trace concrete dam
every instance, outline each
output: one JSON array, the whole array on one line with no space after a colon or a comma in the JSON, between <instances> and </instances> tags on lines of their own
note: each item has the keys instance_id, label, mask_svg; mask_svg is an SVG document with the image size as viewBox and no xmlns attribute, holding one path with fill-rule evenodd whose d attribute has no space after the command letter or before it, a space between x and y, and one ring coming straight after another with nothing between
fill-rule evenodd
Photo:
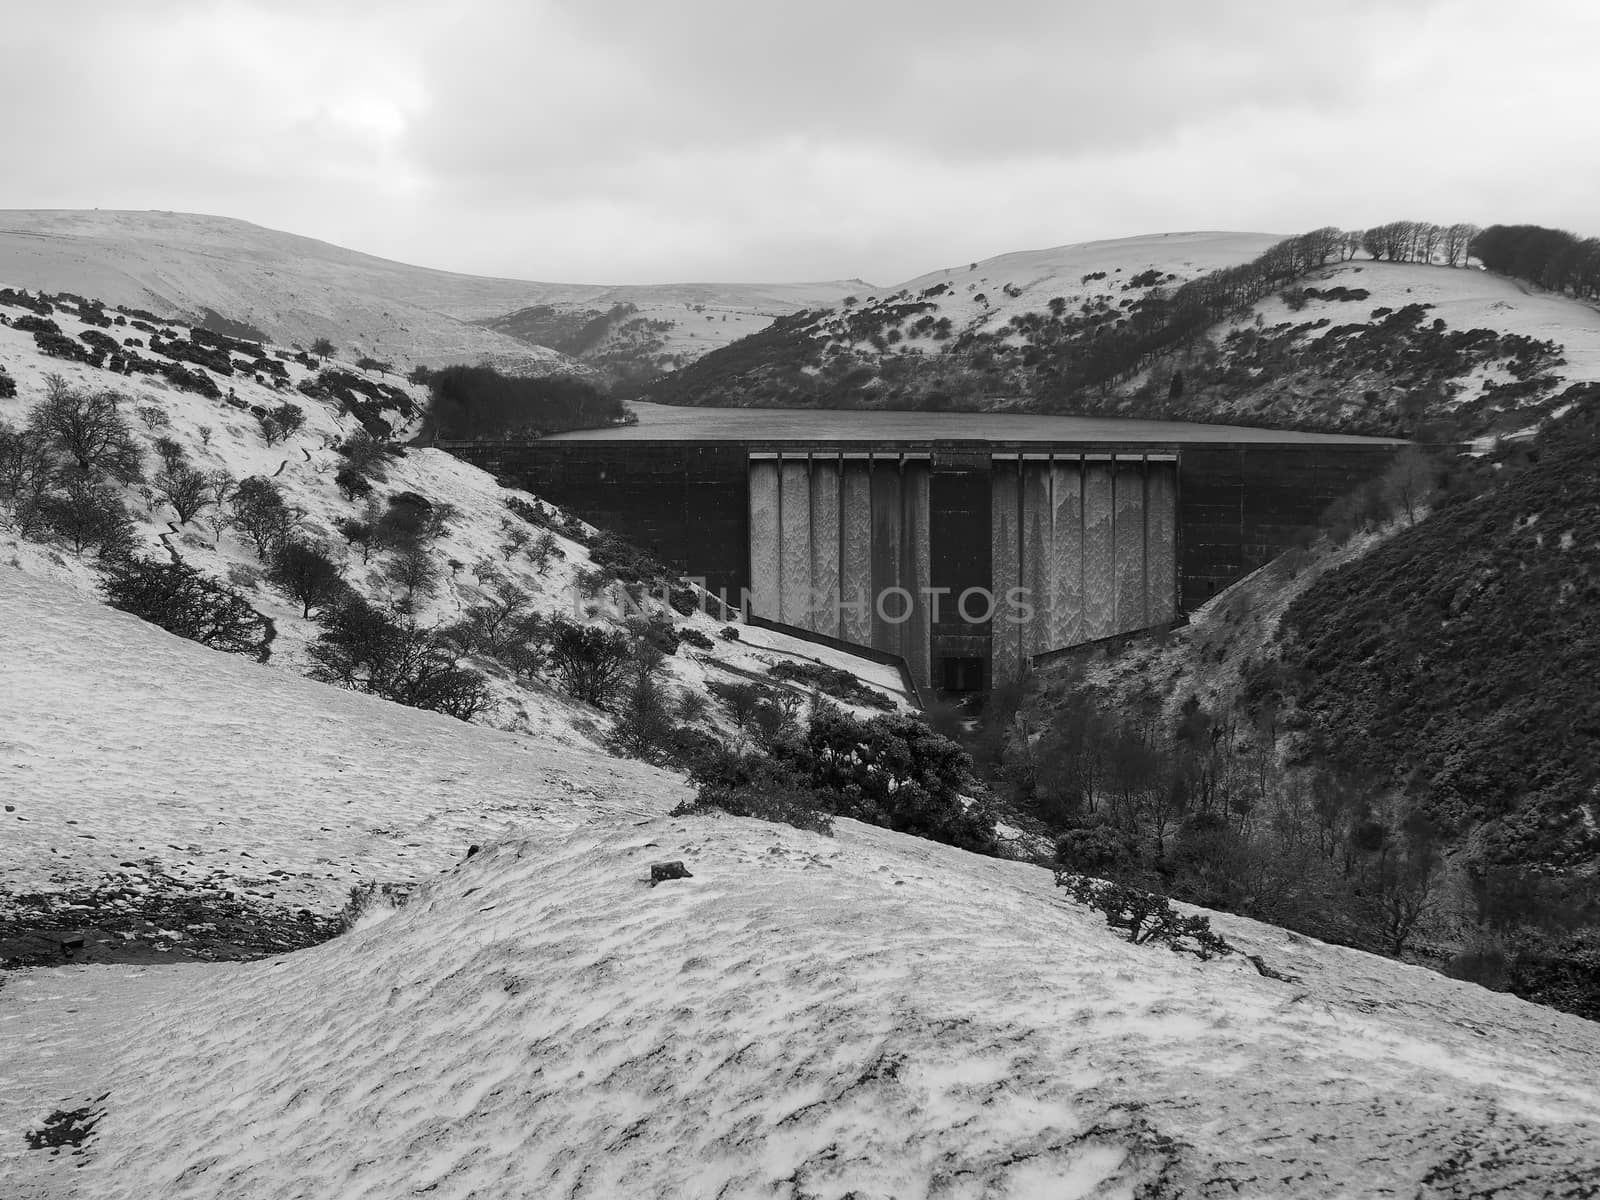
<instances>
[{"instance_id":1,"label":"concrete dam","mask_svg":"<svg viewBox=\"0 0 1600 1200\"><path fill-rule=\"evenodd\" d=\"M636 542L749 613L816 637L901 657L920 687L957 692L980 690L1020 675L1033 656L1121 633L1162 626L1284 550L1335 500L1383 471L1402 442L1198 424L1034 415L699 409L637 404L638 425L564 434L532 441L444 443L442 447Z\"/></svg>"}]
</instances>

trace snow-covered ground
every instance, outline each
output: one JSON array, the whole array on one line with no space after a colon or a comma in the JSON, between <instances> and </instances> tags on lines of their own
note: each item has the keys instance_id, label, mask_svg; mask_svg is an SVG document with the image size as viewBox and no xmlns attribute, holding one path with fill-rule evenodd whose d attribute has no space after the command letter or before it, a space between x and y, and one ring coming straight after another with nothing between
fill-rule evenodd
<instances>
[{"instance_id":1,"label":"snow-covered ground","mask_svg":"<svg viewBox=\"0 0 1600 1200\"><path fill-rule=\"evenodd\" d=\"M744 819L667 817L681 790L655 773L593 754L412 712L213 654L14 571L0 571L6 689L7 786L65 855L118 853L157 836L204 849L248 841L269 861L302 867L320 854L391 866L404 843L432 880L411 902L317 948L248 964L71 967L10 974L0 992L0 1173L7 1198L536 1197L1578 1196L1600 1186L1600 1027L1428 972L1219 915L1219 930L1292 981L1263 977L1238 955L1208 962L1122 941L1038 871L843 821L833 839ZM81 1154L26 1150L21 1136L55 1109L103 1112ZM649 863L681 858L693 877L650 887ZM0 855L8 865L39 853L6 837ZM463 840L505 839L461 863Z\"/></svg>"}]
</instances>

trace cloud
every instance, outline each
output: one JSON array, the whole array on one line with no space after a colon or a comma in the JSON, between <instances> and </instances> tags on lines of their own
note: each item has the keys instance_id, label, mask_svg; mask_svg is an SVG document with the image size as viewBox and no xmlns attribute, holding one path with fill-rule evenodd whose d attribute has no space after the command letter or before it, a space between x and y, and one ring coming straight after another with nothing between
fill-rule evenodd
<instances>
[{"instance_id":1,"label":"cloud","mask_svg":"<svg viewBox=\"0 0 1600 1200\"><path fill-rule=\"evenodd\" d=\"M1600 165L1586 150L1600 86L1588 60L1600 37L1600 11L1575 0L1523 0L1513 9L1484 0L1350 0L1313 6L1253 0L1149 0L1121 5L1039 4L1031 0L815 0L805 5L643 0L466 0L447 6L426 0L151 0L68 11L34 5L6 19L12 120L0 124L0 206L180 208L232 215L409 261L492 274L599 282L864 276L881 284L1007 250L1163 230L1245 227L1279 232L1396 219L1539 221L1591 232Z\"/></svg>"}]
</instances>

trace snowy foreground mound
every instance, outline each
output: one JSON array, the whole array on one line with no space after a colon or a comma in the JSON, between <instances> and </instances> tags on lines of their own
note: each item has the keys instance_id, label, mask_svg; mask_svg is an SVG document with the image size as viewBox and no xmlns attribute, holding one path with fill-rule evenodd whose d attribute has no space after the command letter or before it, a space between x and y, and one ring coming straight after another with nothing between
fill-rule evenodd
<instances>
[{"instance_id":1,"label":"snowy foreground mound","mask_svg":"<svg viewBox=\"0 0 1600 1200\"><path fill-rule=\"evenodd\" d=\"M0 996L0 1195L15 1197L829 1197L1585 1196L1600 1187L1600 1027L1416 969L1225 917L1218 928L1295 982L1267 979L1237 957L1208 962L1123 942L1039 871L840 821L836 839L746 820L669 817L665 777L574 750L555 761L532 740L410 712L203 651L71 598L35 626L101 660L105 695L39 675L21 681L60 729L5 725L8 788L80 790L104 840L202 812L258 854L325 856L333 873L367 853L341 809L413 829L422 854L431 796L445 815L433 880L405 907L313 949L247 964L70 967L10 974ZM21 1131L79 1106L103 1114L78 1157L23 1149ZM475 794L497 805L496 844L456 865ZM49 586L0 569L0 597L48 598ZM202 662L216 663L217 690L178 697L163 681L193 681ZM682 858L694 877L649 887L649 863ZM237 754L238 791L219 792L213 760ZM6 624L0 643L34 648L45 638ZM62 681L94 677L61 645ZM58 860L94 843L55 842Z\"/></svg>"}]
</instances>

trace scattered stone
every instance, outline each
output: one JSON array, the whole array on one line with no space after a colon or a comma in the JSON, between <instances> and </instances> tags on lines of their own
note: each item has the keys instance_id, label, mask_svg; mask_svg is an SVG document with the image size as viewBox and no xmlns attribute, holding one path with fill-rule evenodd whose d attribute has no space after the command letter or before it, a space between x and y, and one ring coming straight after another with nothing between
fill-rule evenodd
<instances>
[{"instance_id":1,"label":"scattered stone","mask_svg":"<svg viewBox=\"0 0 1600 1200\"><path fill-rule=\"evenodd\" d=\"M650 883L652 887L661 882L683 878L693 878L692 874L686 868L682 860L653 863L650 868Z\"/></svg>"}]
</instances>

